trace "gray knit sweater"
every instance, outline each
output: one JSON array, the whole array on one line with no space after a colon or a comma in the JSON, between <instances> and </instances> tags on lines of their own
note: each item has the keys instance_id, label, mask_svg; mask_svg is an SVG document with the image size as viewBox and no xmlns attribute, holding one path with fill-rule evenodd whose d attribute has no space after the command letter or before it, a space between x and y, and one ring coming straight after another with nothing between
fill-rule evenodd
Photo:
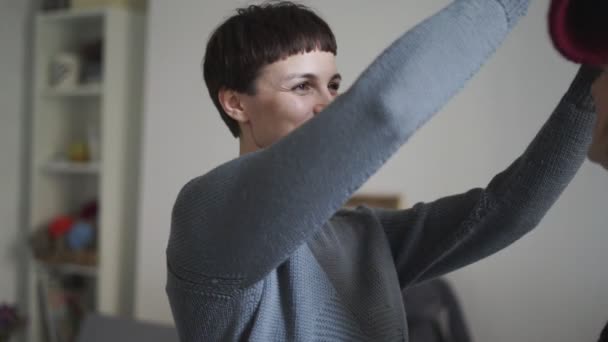
<instances>
[{"instance_id":1,"label":"gray knit sweater","mask_svg":"<svg viewBox=\"0 0 608 342\"><path fill-rule=\"evenodd\" d=\"M484 187L398 211L379 210L362 207L351 211L339 210L348 198L423 124L455 94L495 50L527 8L529 0L458 0L402 36L375 60L350 89L309 122L266 149L237 158L185 184L175 203L167 253L168 279L166 289L181 340L190 341L407 341L407 329L401 291L417 282L449 272L487 256L512 243L533 228L559 196L584 160L594 120L594 111L588 91L593 74L582 69L553 114L526 151L516 161Z\"/></svg>"}]
</instances>

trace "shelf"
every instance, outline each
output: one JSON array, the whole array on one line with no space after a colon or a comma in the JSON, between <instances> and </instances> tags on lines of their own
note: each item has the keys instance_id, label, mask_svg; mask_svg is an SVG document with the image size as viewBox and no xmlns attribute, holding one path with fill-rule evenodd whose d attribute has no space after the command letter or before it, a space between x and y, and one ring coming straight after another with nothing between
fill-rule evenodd
<instances>
[{"instance_id":1,"label":"shelf","mask_svg":"<svg viewBox=\"0 0 608 342\"><path fill-rule=\"evenodd\" d=\"M76 21L101 18L106 14L107 9L103 8L94 8L90 9L73 9L57 10L53 10L46 12L41 13L37 15L38 20L42 20L48 22L57 22Z\"/></svg>"},{"instance_id":2,"label":"shelf","mask_svg":"<svg viewBox=\"0 0 608 342\"><path fill-rule=\"evenodd\" d=\"M38 281L48 279L55 281L64 279L64 275L82 275L87 290L97 310L114 315L128 315L132 305L131 301L123 301L132 292L122 285L132 279L136 229L137 188L125 192L125 185L132 186L139 183L139 143L140 139L143 67L146 19L144 13L108 7L102 8L57 10L36 13L33 30L32 83L32 116L28 124L31 135L27 202L28 211L24 229L34 234L42 229L42 236L49 235L43 230L56 215L76 215L94 198L101 209L95 221L96 233L94 251L81 251L70 256L70 250L61 251L68 246L50 244L38 246L31 264L32 275L28 281L27 295L31 317L28 341L43 341L45 335L62 328L54 322L45 324L45 312L40 310ZM50 74L52 62L62 53L74 54L80 57L80 76L72 83L54 83ZM71 161L70 156L91 161Z\"/></svg>"},{"instance_id":3,"label":"shelf","mask_svg":"<svg viewBox=\"0 0 608 342\"><path fill-rule=\"evenodd\" d=\"M58 89L53 89L51 88L44 90L43 94L47 97L96 97L102 95L103 89L101 84L91 84L89 85L85 85L72 88Z\"/></svg>"},{"instance_id":4,"label":"shelf","mask_svg":"<svg viewBox=\"0 0 608 342\"><path fill-rule=\"evenodd\" d=\"M44 170L51 173L60 174L73 174L94 175L98 174L100 170L100 162L83 162L57 161L53 161L48 163L44 166Z\"/></svg>"},{"instance_id":5,"label":"shelf","mask_svg":"<svg viewBox=\"0 0 608 342\"><path fill-rule=\"evenodd\" d=\"M97 277L98 273L98 268L95 266L89 266L67 263L52 263L40 261L39 260L38 264L41 269L50 271L55 272L66 275L78 275L90 277Z\"/></svg>"}]
</instances>

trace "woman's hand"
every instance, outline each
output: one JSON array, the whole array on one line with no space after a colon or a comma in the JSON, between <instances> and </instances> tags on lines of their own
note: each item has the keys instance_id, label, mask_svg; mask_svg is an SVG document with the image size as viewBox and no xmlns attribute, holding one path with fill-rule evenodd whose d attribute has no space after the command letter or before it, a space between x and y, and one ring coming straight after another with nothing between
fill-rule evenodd
<instances>
[{"instance_id":1,"label":"woman's hand","mask_svg":"<svg viewBox=\"0 0 608 342\"><path fill-rule=\"evenodd\" d=\"M591 92L595 102L597 114L596 124L595 125L592 142L588 152L588 156L590 160L601 165L608 170L608 66L599 78L593 84Z\"/></svg>"}]
</instances>

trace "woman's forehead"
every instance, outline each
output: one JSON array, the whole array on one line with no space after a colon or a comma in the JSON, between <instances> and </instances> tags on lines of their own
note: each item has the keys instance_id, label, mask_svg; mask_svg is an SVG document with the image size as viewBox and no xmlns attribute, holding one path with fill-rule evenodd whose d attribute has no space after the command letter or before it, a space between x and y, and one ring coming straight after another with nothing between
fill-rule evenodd
<instances>
[{"instance_id":1,"label":"woman's forehead","mask_svg":"<svg viewBox=\"0 0 608 342\"><path fill-rule=\"evenodd\" d=\"M262 68L260 74L263 75L273 77L290 78L290 79L298 77L302 75L311 75L319 77L325 77L329 75L331 78L335 74L337 69L335 57L332 53L324 52L314 51L309 53L296 54L267 65Z\"/></svg>"}]
</instances>

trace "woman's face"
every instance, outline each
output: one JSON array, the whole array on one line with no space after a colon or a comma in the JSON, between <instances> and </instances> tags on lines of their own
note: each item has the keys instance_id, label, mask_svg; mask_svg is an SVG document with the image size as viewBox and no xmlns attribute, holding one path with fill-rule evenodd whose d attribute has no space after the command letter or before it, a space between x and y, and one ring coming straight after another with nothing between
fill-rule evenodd
<instances>
[{"instance_id":1,"label":"woman's face","mask_svg":"<svg viewBox=\"0 0 608 342\"><path fill-rule=\"evenodd\" d=\"M597 163L600 163L604 168L608 169L608 66L599 78L594 83L592 87L592 94L595 104L597 113L597 117L593 135L592 143L588 153L589 159Z\"/></svg>"},{"instance_id":2,"label":"woman's face","mask_svg":"<svg viewBox=\"0 0 608 342\"><path fill-rule=\"evenodd\" d=\"M240 102L246 120L241 123L242 138L247 140L257 149L267 147L288 134L313 117L334 100L338 93L341 77L337 72L334 54L327 52L313 51L308 53L293 55L287 58L268 65L263 68L255 82L255 95L240 94Z\"/></svg>"}]
</instances>

